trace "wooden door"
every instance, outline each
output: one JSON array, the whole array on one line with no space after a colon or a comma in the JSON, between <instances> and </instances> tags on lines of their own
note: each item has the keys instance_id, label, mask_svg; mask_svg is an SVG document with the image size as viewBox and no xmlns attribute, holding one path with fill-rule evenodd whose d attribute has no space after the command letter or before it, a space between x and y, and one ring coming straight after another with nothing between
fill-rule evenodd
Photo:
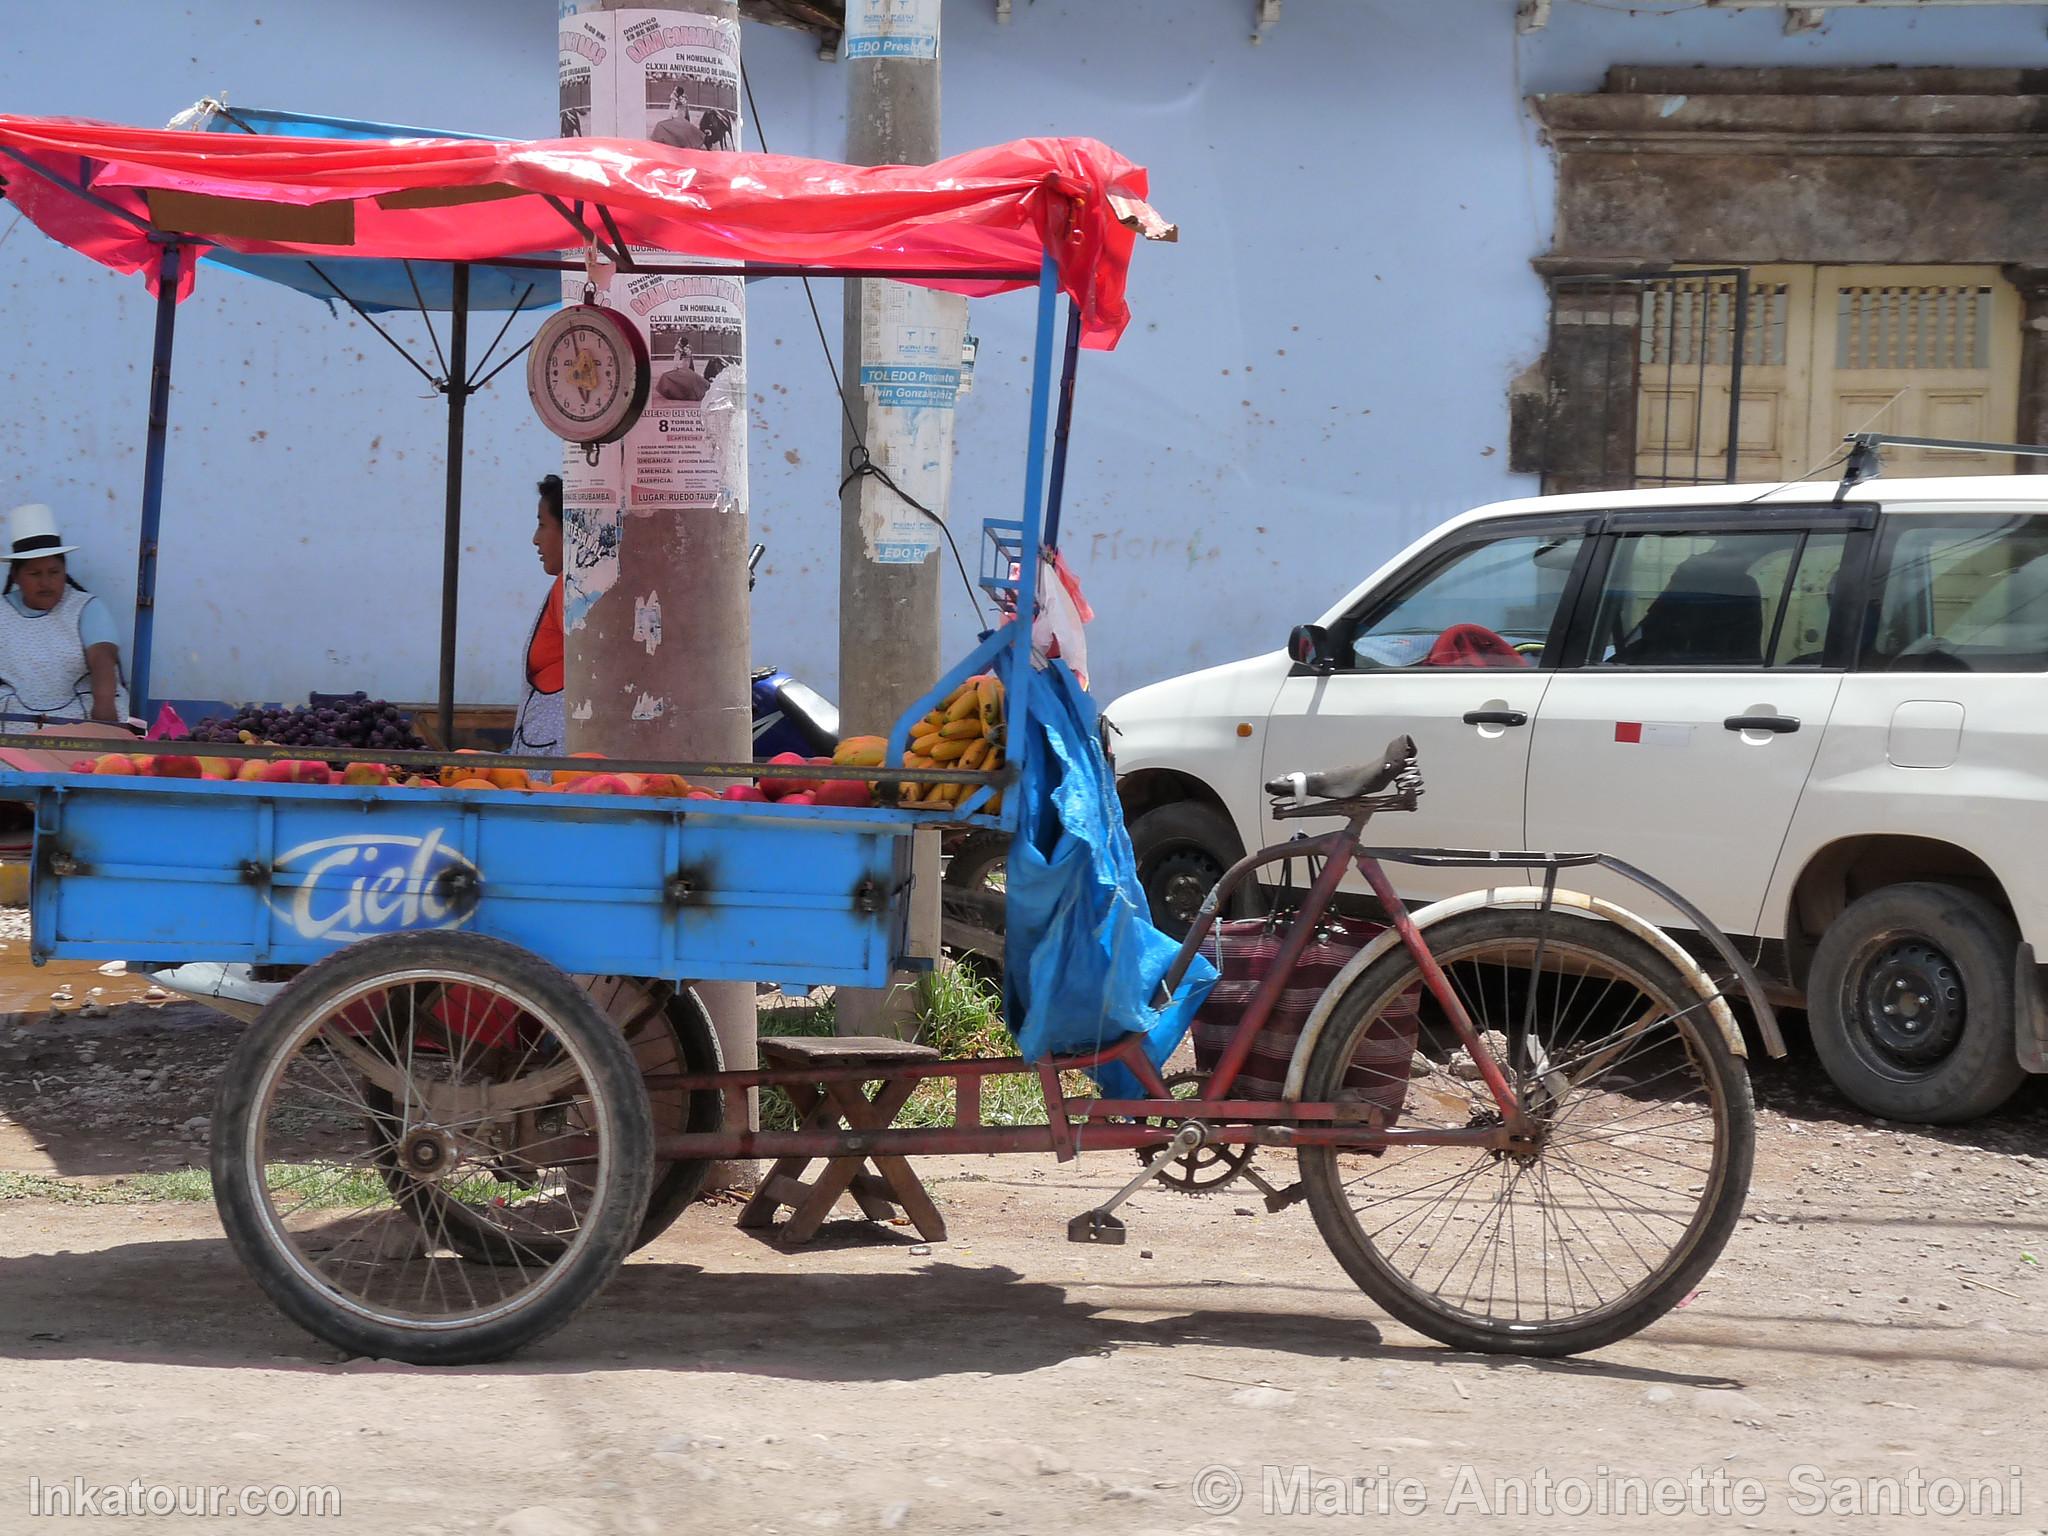
<instances>
[{"instance_id":1,"label":"wooden door","mask_svg":"<svg viewBox=\"0 0 2048 1536\"><path fill-rule=\"evenodd\" d=\"M1644 285L1638 340L1637 485L1719 483L1726 478L1737 282L1733 277L1691 278L1680 275ZM1801 473L1809 434L1807 406L1812 345L1814 268L1764 267L1751 270L1745 324L1740 418L1737 424L1737 477L1745 482L1789 479Z\"/></svg>"},{"instance_id":2,"label":"wooden door","mask_svg":"<svg viewBox=\"0 0 2048 1536\"><path fill-rule=\"evenodd\" d=\"M1808 462L1823 464L1840 453L1842 440L1850 432L1875 431L1896 435L2010 443L2016 440L2021 326L2020 296L1994 267L1822 267L1817 274L1813 331L1816 410ZM2013 473L2011 455L1885 449L1884 462L1888 475L1964 475Z\"/></svg>"},{"instance_id":3,"label":"wooden door","mask_svg":"<svg viewBox=\"0 0 2048 1536\"><path fill-rule=\"evenodd\" d=\"M1737 438L1738 479L1749 482L1798 479L1842 458L1844 437L1853 431L2009 443L2017 431L2021 307L2017 292L1994 267L1854 266L1762 266L1751 269ZM1735 279L1678 275L1644 284L1638 320L1637 485L1716 483L1725 477L1734 336ZM1895 449L1885 451L1886 471L1894 476L2012 473L2011 456Z\"/></svg>"}]
</instances>

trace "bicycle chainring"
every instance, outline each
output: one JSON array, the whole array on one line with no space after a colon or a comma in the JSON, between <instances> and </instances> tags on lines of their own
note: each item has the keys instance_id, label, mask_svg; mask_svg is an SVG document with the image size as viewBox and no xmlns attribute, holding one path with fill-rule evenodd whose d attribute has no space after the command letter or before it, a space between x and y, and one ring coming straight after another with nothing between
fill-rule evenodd
<instances>
[{"instance_id":1,"label":"bicycle chainring","mask_svg":"<svg viewBox=\"0 0 2048 1536\"><path fill-rule=\"evenodd\" d=\"M1223 1188L1237 1178L1251 1160L1256 1148L1248 1145L1221 1145L1206 1143L1168 1165L1157 1177L1162 1186L1187 1195L1202 1195ZM1170 1094L1180 1098L1179 1088L1190 1090L1186 1097L1195 1097L1207 1079L1206 1072L1185 1071L1167 1075L1163 1080ZM1178 1123L1157 1117L1148 1117L1140 1122L1170 1133ZM1147 1163L1161 1150L1161 1146L1135 1149L1139 1163Z\"/></svg>"}]
</instances>

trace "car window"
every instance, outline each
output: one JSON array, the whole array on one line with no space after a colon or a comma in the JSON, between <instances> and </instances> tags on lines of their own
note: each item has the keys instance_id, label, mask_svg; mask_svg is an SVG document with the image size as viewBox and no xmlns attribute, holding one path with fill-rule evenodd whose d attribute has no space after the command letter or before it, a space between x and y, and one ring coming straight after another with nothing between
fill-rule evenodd
<instances>
[{"instance_id":1,"label":"car window","mask_svg":"<svg viewBox=\"0 0 2048 1536\"><path fill-rule=\"evenodd\" d=\"M1464 548L1358 619L1349 642L1353 666L1363 669L1397 668L1518 667L1541 665L1542 651L1583 541L1579 535L1533 534L1498 539Z\"/></svg>"},{"instance_id":2,"label":"car window","mask_svg":"<svg viewBox=\"0 0 2048 1536\"><path fill-rule=\"evenodd\" d=\"M1712 667L1724 669L1820 666L1823 662L1832 603L1847 541L1843 533L1777 529L1752 533L1653 532L1625 535L1616 541L1598 603L1589 660L1592 665L1623 667Z\"/></svg>"},{"instance_id":3,"label":"car window","mask_svg":"<svg viewBox=\"0 0 2048 1536\"><path fill-rule=\"evenodd\" d=\"M2048 669L2048 517L2005 516L1963 517L1902 515L1888 518L1880 541L1876 583L1862 641L1862 667L1896 671L1949 671L2030 672Z\"/></svg>"}]
</instances>

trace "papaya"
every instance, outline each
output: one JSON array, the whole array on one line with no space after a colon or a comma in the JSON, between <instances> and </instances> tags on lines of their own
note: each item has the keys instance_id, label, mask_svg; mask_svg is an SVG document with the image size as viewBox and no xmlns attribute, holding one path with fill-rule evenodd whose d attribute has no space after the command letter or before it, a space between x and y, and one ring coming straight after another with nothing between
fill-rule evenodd
<instances>
[{"instance_id":1,"label":"papaya","mask_svg":"<svg viewBox=\"0 0 2048 1536\"><path fill-rule=\"evenodd\" d=\"M831 760L835 765L850 767L881 767L886 759L887 744L885 737L868 735L842 739Z\"/></svg>"}]
</instances>

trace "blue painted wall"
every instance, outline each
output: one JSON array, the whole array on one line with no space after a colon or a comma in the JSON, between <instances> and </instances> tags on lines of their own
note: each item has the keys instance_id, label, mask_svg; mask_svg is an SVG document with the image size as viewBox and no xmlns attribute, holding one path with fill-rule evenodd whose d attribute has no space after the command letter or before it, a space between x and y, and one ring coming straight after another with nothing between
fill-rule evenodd
<instances>
[{"instance_id":1,"label":"blue painted wall","mask_svg":"<svg viewBox=\"0 0 2048 1536\"><path fill-rule=\"evenodd\" d=\"M987 0L950 0L946 21L946 144L955 148L1032 133L1094 133L1152 168L1156 204L1184 228L1180 245L1140 251L1133 327L1119 353L1084 359L1065 545L1100 614L1091 642L1100 693L1267 647L1399 544L1466 505L1530 488L1506 470L1506 386L1540 351L1545 301L1528 261L1549 242L1550 164L1520 105L1526 91L1594 89L1610 63L2048 65L2048 7L1859 12L1790 38L1774 13L1626 10L1559 0L1546 31L1518 39L1510 0L1293 0L1262 45L1249 44L1251 0L1021 0L1004 28ZM443 410L412 371L354 318L225 272L209 271L181 317L159 616L159 688L179 694L286 697L351 686L420 699L434 690ZM555 0L135 1L87 47L60 7L9 4L0 109L158 123L200 96L516 135L551 132ZM149 340L149 304L138 281L102 274L0 209L0 502L50 500L85 545L78 570L128 618ZM754 521L771 552L756 599L756 651L831 689L835 672L837 409L800 288L765 282L752 288ZM465 700L511 701L518 651L543 586L528 546L533 479L555 463L556 447L532 422L516 368L472 406L460 691ZM976 304L979 381L961 411L954 522L965 534L1019 498L1030 304L1014 298ZM838 158L844 83L804 35L756 27L746 35L750 67L771 148ZM952 638L964 642L972 623L950 578ZM836 347L838 292L826 282L817 291Z\"/></svg>"}]
</instances>

